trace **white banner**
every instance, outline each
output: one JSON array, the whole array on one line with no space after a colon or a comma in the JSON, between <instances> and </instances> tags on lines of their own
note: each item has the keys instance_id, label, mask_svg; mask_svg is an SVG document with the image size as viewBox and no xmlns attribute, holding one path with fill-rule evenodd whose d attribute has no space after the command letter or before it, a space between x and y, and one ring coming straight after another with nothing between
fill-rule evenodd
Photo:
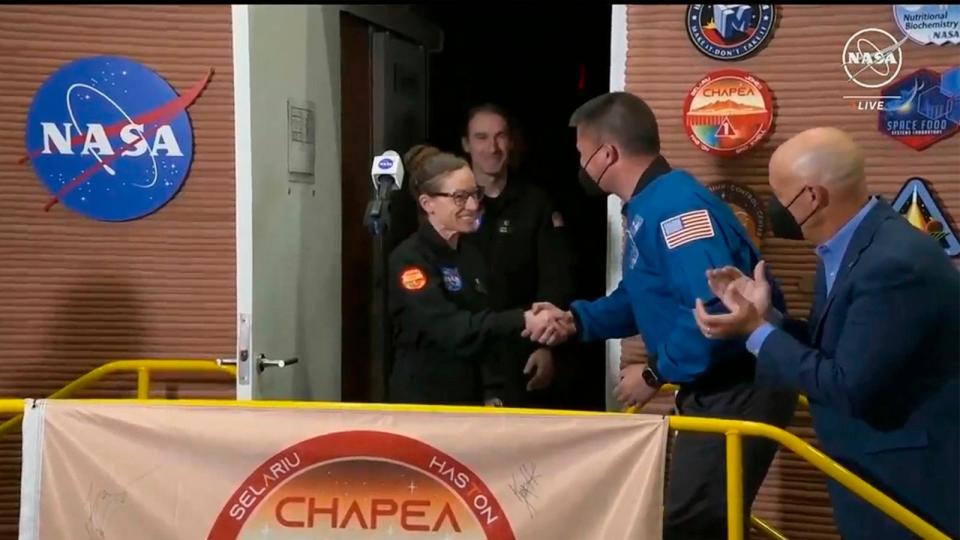
<instances>
[{"instance_id":1,"label":"white banner","mask_svg":"<svg viewBox=\"0 0 960 540\"><path fill-rule=\"evenodd\" d=\"M186 540L403 539L659 539L661 535L667 420L656 415L492 413L482 411L434 412L371 409L289 408L269 404L234 406L55 401L38 401L26 409L20 539Z\"/></svg>"}]
</instances>

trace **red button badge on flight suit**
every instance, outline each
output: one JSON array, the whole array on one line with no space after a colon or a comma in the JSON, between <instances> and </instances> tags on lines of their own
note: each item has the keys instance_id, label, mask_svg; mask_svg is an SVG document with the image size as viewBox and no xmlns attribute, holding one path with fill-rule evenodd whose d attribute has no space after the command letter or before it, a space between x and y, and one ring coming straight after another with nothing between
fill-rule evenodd
<instances>
[{"instance_id":1,"label":"red button badge on flight suit","mask_svg":"<svg viewBox=\"0 0 960 540\"><path fill-rule=\"evenodd\" d=\"M421 269L414 267L405 270L401 275L401 283L404 289L411 291L417 291L422 289L426 286L427 282L426 276Z\"/></svg>"}]
</instances>

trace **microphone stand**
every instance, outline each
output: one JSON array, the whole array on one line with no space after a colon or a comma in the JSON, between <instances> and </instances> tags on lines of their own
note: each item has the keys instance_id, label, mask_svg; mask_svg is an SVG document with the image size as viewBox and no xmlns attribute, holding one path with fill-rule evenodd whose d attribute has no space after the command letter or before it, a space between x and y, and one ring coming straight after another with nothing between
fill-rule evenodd
<instances>
[{"instance_id":1,"label":"microphone stand","mask_svg":"<svg viewBox=\"0 0 960 540\"><path fill-rule=\"evenodd\" d=\"M373 363L380 368L383 400L374 396L374 401L387 402L389 394L389 380L392 367L392 346L391 327L388 306L388 262L389 256L387 238L387 232L390 227L390 203L391 193L395 190L393 177L384 175L377 177L376 191L372 200L368 203L363 222L374 238L374 274L373 278L374 302L373 311L377 329L375 333Z\"/></svg>"}]
</instances>

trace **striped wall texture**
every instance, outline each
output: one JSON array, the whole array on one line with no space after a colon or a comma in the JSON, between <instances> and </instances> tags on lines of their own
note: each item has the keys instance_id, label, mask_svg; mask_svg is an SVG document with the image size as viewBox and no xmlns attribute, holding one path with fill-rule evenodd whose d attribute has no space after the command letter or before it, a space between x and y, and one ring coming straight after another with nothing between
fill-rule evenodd
<instances>
[{"instance_id":1,"label":"striped wall texture","mask_svg":"<svg viewBox=\"0 0 960 540\"><path fill-rule=\"evenodd\" d=\"M3 348L0 370L0 397L42 397L105 361L124 358L211 358L235 354L235 240L233 95L231 6L6 6L0 7L0 303L0 342ZM145 219L122 223L99 222L84 217L59 204L46 213L42 209L49 195L28 164L16 163L24 153L25 120L34 93L48 76L69 61L96 55L119 55L143 62L182 93L212 68L216 71L206 90L189 110L194 132L195 155L190 176L175 199ZM0 438L0 539L15 539L19 485L19 436ZM154 383L155 395L173 397L219 397L232 395L233 383L174 376ZM131 395L135 379L119 377L87 395L119 397ZM110 181L96 176L92 181Z\"/></svg>"},{"instance_id":2,"label":"striped wall texture","mask_svg":"<svg viewBox=\"0 0 960 540\"><path fill-rule=\"evenodd\" d=\"M904 182L912 176L922 176L932 183L943 208L954 216L960 214L960 136L954 136L920 152L878 132L878 112L856 111L842 95L879 95L878 90L866 90L848 82L840 61L845 42L855 31L875 26L900 38L890 5L778 6L778 26L766 47L752 57L731 63L713 60L700 53L688 39L685 26L686 6L648 5L628 7L628 45L625 80L627 90L647 100L658 117L665 155L674 167L687 169L705 183L731 181L752 188L764 202L771 192L766 184L767 164L772 151L790 136L816 126L837 126L851 133L866 152L868 180L873 191L891 202ZM698 149L685 137L682 114L685 94L709 71L730 68L747 70L766 82L773 92L775 112L772 134L760 145L738 158L717 158ZM791 453L782 450L777 457L754 507L754 513L769 520L791 539L838 539L822 474ZM766 238L760 247L783 287L792 312L806 314L810 307L816 259L811 244ZM960 64L960 46L921 46L908 40L903 46L902 76L924 67L940 71ZM816 444L809 413L799 409L791 432ZM640 338L623 341L622 362L643 362L646 356ZM646 407L648 412L669 413L672 408L671 396L663 395Z\"/></svg>"}]
</instances>

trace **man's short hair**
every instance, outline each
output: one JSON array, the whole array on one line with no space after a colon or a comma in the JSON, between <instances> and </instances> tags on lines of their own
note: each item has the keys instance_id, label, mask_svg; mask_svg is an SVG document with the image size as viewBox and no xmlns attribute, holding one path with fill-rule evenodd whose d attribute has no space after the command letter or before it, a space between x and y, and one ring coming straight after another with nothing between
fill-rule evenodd
<instances>
[{"instance_id":1,"label":"man's short hair","mask_svg":"<svg viewBox=\"0 0 960 540\"><path fill-rule=\"evenodd\" d=\"M602 137L609 137L626 152L633 155L656 155L660 153L660 139L657 121L650 107L639 97L627 92L613 92L596 97L583 104L571 116L570 127L582 127L596 132Z\"/></svg>"},{"instance_id":2,"label":"man's short hair","mask_svg":"<svg viewBox=\"0 0 960 540\"><path fill-rule=\"evenodd\" d=\"M494 114L500 116L504 121L506 125L508 134L511 134L514 122L509 113L502 107L494 103L486 102L472 107L467 111L466 120L463 126L463 137L469 137L469 125L476 115L483 113Z\"/></svg>"}]
</instances>

